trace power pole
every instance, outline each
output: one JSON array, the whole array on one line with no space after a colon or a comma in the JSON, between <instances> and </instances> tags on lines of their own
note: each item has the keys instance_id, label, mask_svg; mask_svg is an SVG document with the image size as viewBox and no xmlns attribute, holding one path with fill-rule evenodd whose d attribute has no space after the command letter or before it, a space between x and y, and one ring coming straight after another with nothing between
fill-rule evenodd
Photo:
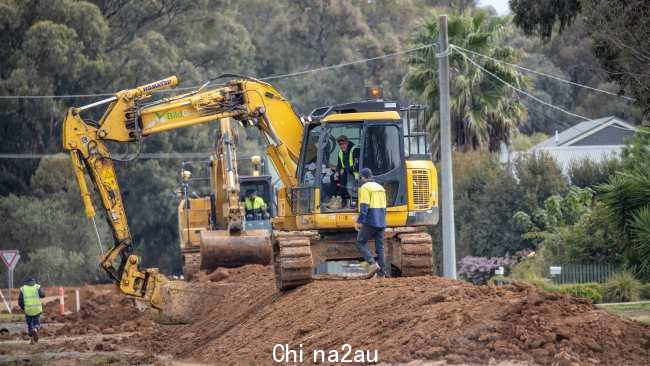
<instances>
[{"instance_id":1,"label":"power pole","mask_svg":"<svg viewBox=\"0 0 650 366\"><path fill-rule=\"evenodd\" d=\"M441 158L442 210L443 267L444 277L456 279L455 227L454 218L453 187L452 168L451 145L451 131L449 99L449 77L448 38L447 15L441 15L440 20L438 57L439 72L440 116Z\"/></svg>"}]
</instances>

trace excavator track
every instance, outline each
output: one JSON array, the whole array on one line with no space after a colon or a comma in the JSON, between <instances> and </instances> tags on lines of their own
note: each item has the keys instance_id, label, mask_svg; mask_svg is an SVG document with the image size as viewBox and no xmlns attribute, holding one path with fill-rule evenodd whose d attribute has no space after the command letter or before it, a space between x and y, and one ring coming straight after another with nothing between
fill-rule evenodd
<instances>
[{"instance_id":1,"label":"excavator track","mask_svg":"<svg viewBox=\"0 0 650 366\"><path fill-rule=\"evenodd\" d=\"M413 233L407 233L396 235L399 241L400 261L400 265L401 275L406 277L427 275L431 275L433 270L432 253L432 241L431 237L428 233L418 232Z\"/></svg>"},{"instance_id":2,"label":"excavator track","mask_svg":"<svg viewBox=\"0 0 650 366\"><path fill-rule=\"evenodd\" d=\"M282 232L274 233L273 246L273 260L276 285L279 290L287 290L298 287L312 281L313 266L313 262L310 245L310 237L294 233Z\"/></svg>"}]
</instances>

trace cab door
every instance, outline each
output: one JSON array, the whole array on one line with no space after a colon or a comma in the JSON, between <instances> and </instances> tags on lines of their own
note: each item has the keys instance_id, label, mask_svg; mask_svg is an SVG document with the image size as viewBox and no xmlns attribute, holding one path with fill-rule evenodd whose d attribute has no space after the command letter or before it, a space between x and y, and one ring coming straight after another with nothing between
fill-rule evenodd
<instances>
[{"instance_id":1,"label":"cab door","mask_svg":"<svg viewBox=\"0 0 650 366\"><path fill-rule=\"evenodd\" d=\"M367 168L371 169L375 181L383 186L386 191L387 205L389 207L398 206L406 204L406 189L405 178L406 174L404 159L403 134L400 121L393 122L383 121L379 122L366 122L363 131L361 147L360 164L361 168Z\"/></svg>"}]
</instances>

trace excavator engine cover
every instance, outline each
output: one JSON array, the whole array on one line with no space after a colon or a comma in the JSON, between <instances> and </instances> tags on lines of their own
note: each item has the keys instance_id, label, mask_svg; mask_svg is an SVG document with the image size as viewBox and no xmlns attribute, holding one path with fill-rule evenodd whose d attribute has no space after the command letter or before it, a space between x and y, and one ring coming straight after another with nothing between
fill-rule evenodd
<instances>
[{"instance_id":1,"label":"excavator engine cover","mask_svg":"<svg viewBox=\"0 0 650 366\"><path fill-rule=\"evenodd\" d=\"M200 268L203 270L211 271L219 267L237 267L249 264L255 264L266 265L270 264L272 257L272 248L271 244L270 231L266 230L247 230L236 235L232 234L225 230L205 230L200 233L201 263Z\"/></svg>"}]
</instances>

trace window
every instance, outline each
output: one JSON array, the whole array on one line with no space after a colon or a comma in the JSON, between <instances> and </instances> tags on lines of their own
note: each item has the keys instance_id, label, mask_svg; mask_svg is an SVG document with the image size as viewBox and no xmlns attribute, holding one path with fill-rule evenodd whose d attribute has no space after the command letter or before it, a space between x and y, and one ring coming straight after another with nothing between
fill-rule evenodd
<instances>
[{"instance_id":1,"label":"window","mask_svg":"<svg viewBox=\"0 0 650 366\"><path fill-rule=\"evenodd\" d=\"M318 152L319 141L321 129L321 126L316 126L309 131L307 139L307 145L305 150L304 167L302 173L301 181L303 185L308 186L314 186L316 179L316 172Z\"/></svg>"},{"instance_id":2,"label":"window","mask_svg":"<svg viewBox=\"0 0 650 366\"><path fill-rule=\"evenodd\" d=\"M373 174L377 176L390 172L400 166L400 136L398 127L394 125L375 125L367 127L364 138L362 163L364 168L368 168L372 170Z\"/></svg>"}]
</instances>

